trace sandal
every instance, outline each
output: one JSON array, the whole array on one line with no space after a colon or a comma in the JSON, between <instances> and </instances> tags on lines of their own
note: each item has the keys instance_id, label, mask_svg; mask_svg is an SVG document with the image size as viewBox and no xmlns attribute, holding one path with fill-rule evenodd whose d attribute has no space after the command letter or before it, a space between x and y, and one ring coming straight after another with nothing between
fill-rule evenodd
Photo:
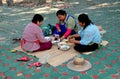
<instances>
[{"instance_id":1,"label":"sandal","mask_svg":"<svg viewBox=\"0 0 120 79\"><path fill-rule=\"evenodd\" d=\"M18 61L29 61L31 59L26 56L24 56L20 58L15 59Z\"/></svg>"},{"instance_id":2,"label":"sandal","mask_svg":"<svg viewBox=\"0 0 120 79\"><path fill-rule=\"evenodd\" d=\"M43 65L39 62L32 62L28 64L30 66L34 66L39 67Z\"/></svg>"},{"instance_id":3,"label":"sandal","mask_svg":"<svg viewBox=\"0 0 120 79\"><path fill-rule=\"evenodd\" d=\"M12 41L13 44L21 41L21 38L13 38Z\"/></svg>"}]
</instances>

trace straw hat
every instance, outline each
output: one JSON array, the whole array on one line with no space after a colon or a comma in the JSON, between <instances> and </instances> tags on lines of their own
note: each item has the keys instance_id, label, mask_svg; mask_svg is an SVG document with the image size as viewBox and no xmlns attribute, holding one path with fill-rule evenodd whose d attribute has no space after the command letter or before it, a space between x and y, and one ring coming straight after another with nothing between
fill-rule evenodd
<instances>
[{"instance_id":1,"label":"straw hat","mask_svg":"<svg viewBox=\"0 0 120 79\"><path fill-rule=\"evenodd\" d=\"M70 61L69 61L67 65L67 66L70 70L82 72L80 71L86 71L92 67L91 63L89 61L85 60L84 59L84 64L79 64L75 65L74 60Z\"/></svg>"}]
</instances>

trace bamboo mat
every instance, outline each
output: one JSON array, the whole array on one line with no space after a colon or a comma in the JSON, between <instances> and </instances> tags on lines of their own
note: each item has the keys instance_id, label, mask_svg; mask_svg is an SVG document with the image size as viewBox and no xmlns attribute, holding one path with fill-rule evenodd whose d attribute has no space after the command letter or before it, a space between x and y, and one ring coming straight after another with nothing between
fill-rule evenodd
<instances>
[{"instance_id":1,"label":"bamboo mat","mask_svg":"<svg viewBox=\"0 0 120 79\"><path fill-rule=\"evenodd\" d=\"M57 46L58 45L53 45L51 49L43 51L36 52L32 53L27 52L21 49L20 46L13 49L16 50L21 51L29 55L36 56L38 58L42 57L47 54L51 55L50 56L47 60L47 63L55 67L60 65L65 62L66 62L74 57L79 54L78 52L73 49L73 45L72 44L70 50L66 51L59 50ZM101 44L101 45L106 46L108 43L108 41L103 40ZM86 53L82 53L88 55L94 52L84 52Z\"/></svg>"},{"instance_id":2,"label":"bamboo mat","mask_svg":"<svg viewBox=\"0 0 120 79\"><path fill-rule=\"evenodd\" d=\"M60 65L65 62L66 62L71 59L75 56L79 54L79 53L75 51L71 46L71 49L67 51L65 51L59 50L57 46L55 45L54 44L50 50L41 51L32 53L30 53L25 51L20 48L20 46L13 49L16 50L21 51L29 55L36 56L38 58L39 58L45 55L45 54L49 54L50 56L47 62L49 64L55 67Z\"/></svg>"}]
</instances>

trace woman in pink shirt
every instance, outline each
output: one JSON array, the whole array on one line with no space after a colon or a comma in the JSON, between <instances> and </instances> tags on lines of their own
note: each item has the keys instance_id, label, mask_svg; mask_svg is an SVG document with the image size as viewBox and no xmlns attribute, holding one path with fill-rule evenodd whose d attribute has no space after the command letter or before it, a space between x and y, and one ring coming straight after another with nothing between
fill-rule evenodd
<instances>
[{"instance_id":1,"label":"woman in pink shirt","mask_svg":"<svg viewBox=\"0 0 120 79\"><path fill-rule=\"evenodd\" d=\"M25 50L26 51L33 52L45 50L50 49L52 46L51 39L45 39L45 38L42 31L40 27L42 25L43 17L41 15L38 14L34 15L34 16L31 23L28 24L25 28L23 32L21 43L21 48Z\"/></svg>"}]
</instances>

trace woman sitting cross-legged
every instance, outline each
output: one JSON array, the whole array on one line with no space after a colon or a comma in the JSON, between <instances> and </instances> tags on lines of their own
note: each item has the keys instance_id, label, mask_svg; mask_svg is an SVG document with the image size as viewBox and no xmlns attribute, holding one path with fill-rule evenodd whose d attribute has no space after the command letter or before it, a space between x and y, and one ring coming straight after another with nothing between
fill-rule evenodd
<instances>
[{"instance_id":1,"label":"woman sitting cross-legged","mask_svg":"<svg viewBox=\"0 0 120 79\"><path fill-rule=\"evenodd\" d=\"M45 50L50 49L52 46L51 39L45 39L45 38L42 31L40 27L42 25L43 17L41 15L38 14L34 15L34 16L31 23L28 24L25 28L23 32L21 43L21 48L25 50L25 51L34 52Z\"/></svg>"},{"instance_id":2,"label":"woman sitting cross-legged","mask_svg":"<svg viewBox=\"0 0 120 79\"><path fill-rule=\"evenodd\" d=\"M55 37L56 38L60 37L60 41L61 41L66 38L70 35L76 34L77 30L77 28L75 20L73 17L66 13L66 11L62 10L58 10L56 14L56 15L58 18L59 22L55 24L57 25L54 27L53 33Z\"/></svg>"},{"instance_id":3,"label":"woman sitting cross-legged","mask_svg":"<svg viewBox=\"0 0 120 79\"><path fill-rule=\"evenodd\" d=\"M97 49L98 49L101 42L101 36L99 31L96 25L92 23L87 14L80 14L78 18L78 22L81 27L81 28L78 32L78 34L75 34L68 37L69 41L70 42L75 44L75 45L74 49L79 52L81 52L79 53L93 51Z\"/></svg>"}]
</instances>

